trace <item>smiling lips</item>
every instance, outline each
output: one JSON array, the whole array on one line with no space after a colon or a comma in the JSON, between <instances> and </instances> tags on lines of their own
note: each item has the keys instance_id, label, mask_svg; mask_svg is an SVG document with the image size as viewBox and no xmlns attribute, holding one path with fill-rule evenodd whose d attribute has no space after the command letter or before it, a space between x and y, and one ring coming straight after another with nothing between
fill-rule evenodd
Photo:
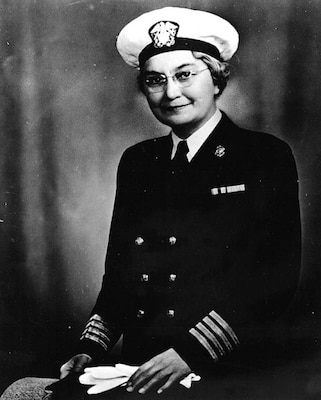
<instances>
[{"instance_id":1,"label":"smiling lips","mask_svg":"<svg viewBox=\"0 0 321 400\"><path fill-rule=\"evenodd\" d=\"M162 107L165 111L170 112L180 111L182 109L188 106L191 103L187 103L187 104L178 105L170 106L164 106Z\"/></svg>"}]
</instances>

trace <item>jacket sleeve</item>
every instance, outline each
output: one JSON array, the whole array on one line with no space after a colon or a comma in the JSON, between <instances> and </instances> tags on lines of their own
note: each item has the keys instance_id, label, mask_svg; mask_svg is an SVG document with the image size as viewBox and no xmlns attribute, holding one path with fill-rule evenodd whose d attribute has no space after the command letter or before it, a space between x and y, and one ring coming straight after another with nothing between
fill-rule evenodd
<instances>
[{"instance_id":1,"label":"jacket sleeve","mask_svg":"<svg viewBox=\"0 0 321 400\"><path fill-rule=\"evenodd\" d=\"M234 287L238 297L230 296L230 304L214 305L201 315L183 332L174 345L175 349L190 366L196 370L202 370L220 359L228 363L233 359L238 359L241 364L252 358L262 358L263 353L273 358L279 356L271 352L278 352L287 328L286 319L286 312L296 292L298 283L301 257L301 239L300 216L298 197L298 176L291 150L285 143L280 142L273 154L263 158L256 163L256 170L253 178L257 199L254 203L252 227L246 240L253 242L253 246L249 243L248 248L254 251L246 258L241 255L242 248L237 256L244 271L243 275L227 277L226 279L238 279ZM248 265L242 264L243 260L251 260Z\"/></svg>"},{"instance_id":2,"label":"jacket sleeve","mask_svg":"<svg viewBox=\"0 0 321 400\"><path fill-rule=\"evenodd\" d=\"M127 302L128 292L123 277L126 276L126 269L128 265L126 258L127 250L119 247L123 245L122 236L124 231L122 221L127 221L131 214L130 203L128 200L131 195L130 181L132 182L130 175L132 170L127 160L125 152L120 161L117 173L115 202L111 224L105 264L105 273L103 279L102 286L95 305L92 311L89 319L81 336L78 351L88 354L94 359L98 359L111 350L122 334L122 327L124 312L124 306Z\"/></svg>"}]
</instances>

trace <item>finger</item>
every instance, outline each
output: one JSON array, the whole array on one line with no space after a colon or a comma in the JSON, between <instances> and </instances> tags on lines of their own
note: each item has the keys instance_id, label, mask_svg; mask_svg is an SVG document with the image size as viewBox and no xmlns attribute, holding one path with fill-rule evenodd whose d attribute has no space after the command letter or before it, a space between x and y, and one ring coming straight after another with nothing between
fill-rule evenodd
<instances>
[{"instance_id":1,"label":"finger","mask_svg":"<svg viewBox=\"0 0 321 400\"><path fill-rule=\"evenodd\" d=\"M161 394L162 393L168 389L175 383L179 380L179 377L174 375L171 375L167 381L166 381L164 385L163 385L157 390L157 394Z\"/></svg>"},{"instance_id":2,"label":"finger","mask_svg":"<svg viewBox=\"0 0 321 400\"><path fill-rule=\"evenodd\" d=\"M144 385L145 382L150 380L160 369L157 365L155 365L152 363L148 362L138 369L134 375L130 378L127 384L127 391L131 392L140 388Z\"/></svg>"},{"instance_id":3,"label":"finger","mask_svg":"<svg viewBox=\"0 0 321 400\"><path fill-rule=\"evenodd\" d=\"M142 387L137 391L142 394L143 394L150 390L152 388L156 386L160 386L167 380L169 373L168 373L165 371L161 371L155 375Z\"/></svg>"},{"instance_id":4,"label":"finger","mask_svg":"<svg viewBox=\"0 0 321 400\"><path fill-rule=\"evenodd\" d=\"M83 371L85 366L87 365L87 360L79 360L78 362L74 364L73 371L74 372L78 373Z\"/></svg>"},{"instance_id":5,"label":"finger","mask_svg":"<svg viewBox=\"0 0 321 400\"><path fill-rule=\"evenodd\" d=\"M151 379L155 374L155 373L151 371L147 371L143 373L142 373L133 380L127 384L128 388L128 391L132 391L140 389L143 385Z\"/></svg>"},{"instance_id":6,"label":"finger","mask_svg":"<svg viewBox=\"0 0 321 400\"><path fill-rule=\"evenodd\" d=\"M155 364L152 359L145 363L141 365L135 373L130 377L128 381L128 385L132 385L143 377L147 374L148 375L151 370L155 367Z\"/></svg>"},{"instance_id":7,"label":"finger","mask_svg":"<svg viewBox=\"0 0 321 400\"><path fill-rule=\"evenodd\" d=\"M84 369L92 360L90 356L83 354L82 355L78 355L74 357L64 364L62 366L60 369L60 379L62 379L67 376L71 373L73 372L78 373L82 372Z\"/></svg>"},{"instance_id":8,"label":"finger","mask_svg":"<svg viewBox=\"0 0 321 400\"><path fill-rule=\"evenodd\" d=\"M60 369L60 379L62 379L68 375L71 372L72 368L72 364L71 366L69 362L68 362L64 364L63 364L61 368Z\"/></svg>"},{"instance_id":9,"label":"finger","mask_svg":"<svg viewBox=\"0 0 321 400\"><path fill-rule=\"evenodd\" d=\"M65 370L61 370L60 373L60 379L62 379L66 377L69 373L69 371Z\"/></svg>"}]
</instances>

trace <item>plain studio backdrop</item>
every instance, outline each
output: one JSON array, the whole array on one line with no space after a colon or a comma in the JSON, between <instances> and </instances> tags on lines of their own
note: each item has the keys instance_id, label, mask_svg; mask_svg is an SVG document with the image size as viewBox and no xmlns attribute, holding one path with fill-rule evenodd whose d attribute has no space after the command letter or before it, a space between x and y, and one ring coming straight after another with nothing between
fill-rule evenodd
<instances>
[{"instance_id":1,"label":"plain studio backdrop","mask_svg":"<svg viewBox=\"0 0 321 400\"><path fill-rule=\"evenodd\" d=\"M308 323L301 326L300 336L314 336L316 327L321 326L319 287L320 283L321 211L321 102L320 98L321 32L321 2L317 0L212 0L191 1L137 0L0 0L0 300L0 364L1 388L17 377L28 374L57 375L59 364L70 356L100 288L115 190L115 174L119 159L125 148L139 141L168 133L169 129L159 124L151 114L144 98L138 91L136 84L137 71L125 65L115 49L115 36L128 21L146 11L170 5L190 7L210 11L228 19L240 32L240 47L232 62L232 77L218 105L236 122L246 128L269 132L289 143L293 150L299 170L303 233L303 263L300 294L300 306Z\"/></svg>"}]
</instances>

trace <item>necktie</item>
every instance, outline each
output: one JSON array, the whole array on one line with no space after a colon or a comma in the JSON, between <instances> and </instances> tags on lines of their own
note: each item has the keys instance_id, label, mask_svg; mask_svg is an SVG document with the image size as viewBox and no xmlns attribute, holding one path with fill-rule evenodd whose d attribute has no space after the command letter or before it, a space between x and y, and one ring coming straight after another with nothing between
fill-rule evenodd
<instances>
[{"instance_id":1,"label":"necktie","mask_svg":"<svg viewBox=\"0 0 321 400\"><path fill-rule=\"evenodd\" d=\"M176 170L184 170L189 164L187 156L187 154L189 151L188 145L186 140L181 140L178 144L176 152L174 157L172 161L173 169Z\"/></svg>"}]
</instances>

